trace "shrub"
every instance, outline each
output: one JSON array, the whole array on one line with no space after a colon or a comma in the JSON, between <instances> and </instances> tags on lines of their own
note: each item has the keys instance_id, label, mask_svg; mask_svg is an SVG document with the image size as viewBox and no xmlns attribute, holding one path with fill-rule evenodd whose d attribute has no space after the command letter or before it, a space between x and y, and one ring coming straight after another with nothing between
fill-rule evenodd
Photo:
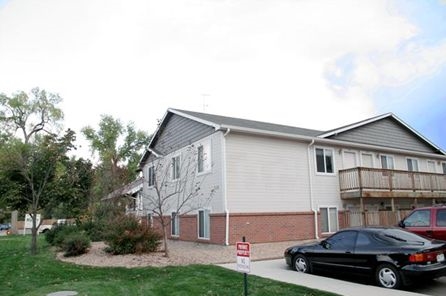
<instances>
[{"instance_id":1,"label":"shrub","mask_svg":"<svg viewBox=\"0 0 446 296\"><path fill-rule=\"evenodd\" d=\"M123 215L118 217L109 225L110 227L105 236L105 241L109 246L105 251L115 254L137 254L153 252L157 250L160 244L161 235L148 226L140 223L135 217Z\"/></svg>"},{"instance_id":2,"label":"shrub","mask_svg":"<svg viewBox=\"0 0 446 296\"><path fill-rule=\"evenodd\" d=\"M91 244L89 237L84 233L82 232L75 232L68 234L64 239L62 245L62 249L64 252L64 256L66 257L77 256L86 253Z\"/></svg>"},{"instance_id":3,"label":"shrub","mask_svg":"<svg viewBox=\"0 0 446 296\"><path fill-rule=\"evenodd\" d=\"M91 220L87 221L80 224L80 229L82 229L87 234L91 241L95 242L104 240L105 223L101 221L97 221L95 222Z\"/></svg>"},{"instance_id":4,"label":"shrub","mask_svg":"<svg viewBox=\"0 0 446 296\"><path fill-rule=\"evenodd\" d=\"M47 242L51 245L56 246L60 246L65 236L69 234L80 230L78 228L76 225L70 225L62 224L60 225L54 225L52 229L48 230L45 234L45 238Z\"/></svg>"}]
</instances>

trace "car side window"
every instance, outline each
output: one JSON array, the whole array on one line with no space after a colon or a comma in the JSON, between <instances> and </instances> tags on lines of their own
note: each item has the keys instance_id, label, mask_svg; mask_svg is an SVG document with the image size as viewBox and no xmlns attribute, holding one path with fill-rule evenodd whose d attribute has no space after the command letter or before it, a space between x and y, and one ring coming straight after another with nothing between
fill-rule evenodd
<instances>
[{"instance_id":1,"label":"car side window","mask_svg":"<svg viewBox=\"0 0 446 296\"><path fill-rule=\"evenodd\" d=\"M415 211L407 217L404 221L405 226L412 227L426 227L430 226L431 216L431 212L428 208L427 210L419 210Z\"/></svg>"},{"instance_id":2,"label":"car side window","mask_svg":"<svg viewBox=\"0 0 446 296\"><path fill-rule=\"evenodd\" d=\"M356 231L342 231L330 237L327 241L330 245L329 249L334 250L353 250L355 245L357 233Z\"/></svg>"},{"instance_id":3,"label":"car side window","mask_svg":"<svg viewBox=\"0 0 446 296\"><path fill-rule=\"evenodd\" d=\"M371 245L371 241L369 237L366 235L360 232L359 232L357 237L356 244L356 249L360 249L364 247L367 247Z\"/></svg>"},{"instance_id":4,"label":"car side window","mask_svg":"<svg viewBox=\"0 0 446 296\"><path fill-rule=\"evenodd\" d=\"M445 227L446 225L446 209L438 209L437 212L437 218L436 216L437 224L435 225Z\"/></svg>"}]
</instances>

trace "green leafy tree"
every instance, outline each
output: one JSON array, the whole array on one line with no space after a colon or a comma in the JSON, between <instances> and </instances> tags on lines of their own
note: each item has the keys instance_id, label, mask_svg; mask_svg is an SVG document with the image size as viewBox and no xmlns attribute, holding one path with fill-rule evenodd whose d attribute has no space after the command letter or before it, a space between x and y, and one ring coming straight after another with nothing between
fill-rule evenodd
<instances>
[{"instance_id":1,"label":"green leafy tree","mask_svg":"<svg viewBox=\"0 0 446 296\"><path fill-rule=\"evenodd\" d=\"M95 194L98 199L104 197L105 195L135 179L139 160L140 160L143 150L150 140L150 136L146 132L136 130L133 123L129 123L125 125L119 120L107 115L102 115L100 121L98 131L89 126L83 128L82 132L89 142L91 151L99 157L100 162L96 169L97 173L95 177L95 186L94 190Z\"/></svg>"},{"instance_id":2,"label":"green leafy tree","mask_svg":"<svg viewBox=\"0 0 446 296\"><path fill-rule=\"evenodd\" d=\"M24 143L29 143L34 136L42 132L47 133L51 133L51 128L56 128L60 127L60 123L64 116L63 111L56 106L63 100L59 95L42 90L36 87L28 94L23 91L18 92L10 96L4 94L0 94L0 123L4 131L3 133L9 135L19 132L23 137Z\"/></svg>"},{"instance_id":3,"label":"green leafy tree","mask_svg":"<svg viewBox=\"0 0 446 296\"><path fill-rule=\"evenodd\" d=\"M2 186L4 197L11 208L27 212L29 213L32 219L32 229L31 254L36 254L37 250L37 230L40 225L37 225L37 214L41 213L55 198L53 188L57 187L58 178L57 167L62 163L66 162L67 156L67 152L74 148L73 144L75 136L73 131L67 130L65 134L59 138L53 135L46 135L43 137L36 137L35 143L23 143L20 141L12 141L2 149L7 149L0 158L0 180L6 184Z\"/></svg>"}]
</instances>

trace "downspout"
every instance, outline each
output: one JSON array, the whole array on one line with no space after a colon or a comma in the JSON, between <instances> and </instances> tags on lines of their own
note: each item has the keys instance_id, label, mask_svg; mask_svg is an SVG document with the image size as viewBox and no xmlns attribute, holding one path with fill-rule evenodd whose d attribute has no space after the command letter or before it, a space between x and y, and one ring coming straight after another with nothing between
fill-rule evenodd
<instances>
[{"instance_id":1,"label":"downspout","mask_svg":"<svg viewBox=\"0 0 446 296\"><path fill-rule=\"evenodd\" d=\"M229 212L227 200L227 176L226 155L226 137L230 132L230 128L227 128L226 132L223 135L222 156L222 168L223 172L222 176L223 194L224 205L225 217L225 245L229 245Z\"/></svg>"},{"instance_id":2,"label":"downspout","mask_svg":"<svg viewBox=\"0 0 446 296\"><path fill-rule=\"evenodd\" d=\"M307 149L308 159L309 179L309 188L310 206L314 216L314 223L315 239L319 239L318 232L318 220L317 211L314 207L313 202L313 181L311 167L311 152L310 147L314 144L315 140L313 138L311 142L308 146Z\"/></svg>"}]
</instances>

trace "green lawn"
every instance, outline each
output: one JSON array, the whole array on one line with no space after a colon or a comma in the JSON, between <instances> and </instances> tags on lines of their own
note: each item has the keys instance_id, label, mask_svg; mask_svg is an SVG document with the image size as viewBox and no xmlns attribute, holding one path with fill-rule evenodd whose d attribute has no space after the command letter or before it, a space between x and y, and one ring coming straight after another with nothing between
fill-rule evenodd
<instances>
[{"instance_id":1,"label":"green lawn","mask_svg":"<svg viewBox=\"0 0 446 296\"><path fill-rule=\"evenodd\" d=\"M215 266L207 265L194 265L182 267L148 268L100 268L80 266L58 261L50 250L42 237L39 238L39 254L35 256L29 256L30 236L10 236L8 237L0 237L0 295L45 295L52 292L64 290L75 290L81 295L232 295L243 295L243 274ZM249 295L333 295L333 294L278 282L249 275Z\"/></svg>"}]
</instances>

